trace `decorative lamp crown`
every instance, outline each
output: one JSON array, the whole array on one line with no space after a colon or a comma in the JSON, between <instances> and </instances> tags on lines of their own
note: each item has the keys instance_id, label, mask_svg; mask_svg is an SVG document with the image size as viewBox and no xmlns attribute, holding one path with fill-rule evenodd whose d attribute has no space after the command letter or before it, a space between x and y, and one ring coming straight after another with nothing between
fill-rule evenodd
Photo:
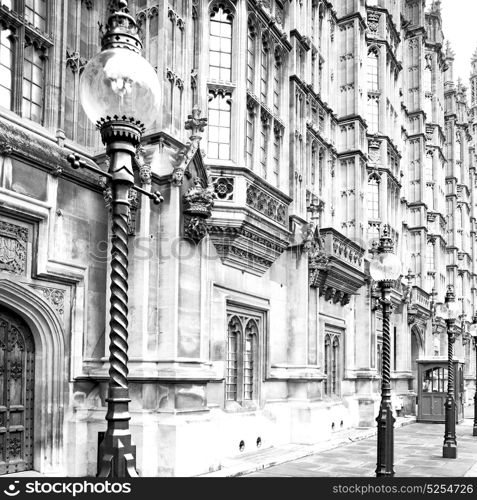
<instances>
[{"instance_id":1,"label":"decorative lamp crown","mask_svg":"<svg viewBox=\"0 0 477 500\"><path fill-rule=\"evenodd\" d=\"M452 285L448 285L445 297L445 301L446 303L455 301L455 295L454 288Z\"/></svg>"},{"instance_id":2,"label":"decorative lamp crown","mask_svg":"<svg viewBox=\"0 0 477 500\"><path fill-rule=\"evenodd\" d=\"M128 4L126 0L118 0L118 9L109 16L106 26L106 31L103 36L101 42L101 49L102 51L114 48L127 48L139 54L142 48L142 43L138 34L139 28L134 18L128 12L127 6Z\"/></svg>"},{"instance_id":3,"label":"decorative lamp crown","mask_svg":"<svg viewBox=\"0 0 477 500\"><path fill-rule=\"evenodd\" d=\"M379 243L378 252L387 253L392 253L394 249L394 246L393 239L390 237L388 225L385 225L383 231L382 235L380 238Z\"/></svg>"}]
</instances>

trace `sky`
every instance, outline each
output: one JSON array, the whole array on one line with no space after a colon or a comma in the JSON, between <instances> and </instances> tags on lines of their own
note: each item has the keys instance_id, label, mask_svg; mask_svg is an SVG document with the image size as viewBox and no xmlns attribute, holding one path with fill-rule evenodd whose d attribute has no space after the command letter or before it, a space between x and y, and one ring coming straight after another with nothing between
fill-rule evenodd
<instances>
[{"instance_id":1,"label":"sky","mask_svg":"<svg viewBox=\"0 0 477 500\"><path fill-rule=\"evenodd\" d=\"M442 0L441 6L443 29L445 40L450 42L452 48L455 53L454 70L454 80L456 81L460 77L465 85L469 86L470 64L470 60L477 47L477 0ZM430 0L426 0L426 6L430 5Z\"/></svg>"}]
</instances>

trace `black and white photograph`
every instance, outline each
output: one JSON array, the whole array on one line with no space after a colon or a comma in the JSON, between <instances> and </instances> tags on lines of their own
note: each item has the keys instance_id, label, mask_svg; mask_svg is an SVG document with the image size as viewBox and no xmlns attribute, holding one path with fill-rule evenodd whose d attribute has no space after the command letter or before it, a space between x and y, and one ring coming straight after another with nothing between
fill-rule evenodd
<instances>
[{"instance_id":1,"label":"black and white photograph","mask_svg":"<svg viewBox=\"0 0 477 500\"><path fill-rule=\"evenodd\" d=\"M316 478L336 497L371 494L476 494L477 482L477 1L463 0L0 0L0 495L109 493L126 497L144 478L194 478L194 488L221 483L221 488L283 478Z\"/></svg>"}]
</instances>

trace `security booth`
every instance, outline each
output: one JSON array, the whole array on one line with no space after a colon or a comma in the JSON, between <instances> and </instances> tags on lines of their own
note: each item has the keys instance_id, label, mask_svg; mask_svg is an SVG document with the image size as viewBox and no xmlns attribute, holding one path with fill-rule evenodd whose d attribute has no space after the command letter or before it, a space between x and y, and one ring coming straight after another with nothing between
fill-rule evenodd
<instances>
[{"instance_id":1,"label":"security booth","mask_svg":"<svg viewBox=\"0 0 477 500\"><path fill-rule=\"evenodd\" d=\"M447 359L435 359L423 360L417 360L418 366L418 378L417 421L424 422L445 422L445 402L447 394L448 372L448 364ZM454 396L456 404L456 423L460 423L463 419L464 411L464 363L459 360L454 360Z\"/></svg>"}]
</instances>

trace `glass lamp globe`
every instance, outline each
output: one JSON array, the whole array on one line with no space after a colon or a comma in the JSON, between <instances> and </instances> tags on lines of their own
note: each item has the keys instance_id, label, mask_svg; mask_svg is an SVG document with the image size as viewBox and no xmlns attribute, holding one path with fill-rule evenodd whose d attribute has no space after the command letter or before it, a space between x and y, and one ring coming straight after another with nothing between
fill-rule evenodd
<instances>
[{"instance_id":1,"label":"glass lamp globe","mask_svg":"<svg viewBox=\"0 0 477 500\"><path fill-rule=\"evenodd\" d=\"M97 123L101 118L112 117L116 115L120 118L124 116L128 119L133 118L140 121L146 127L152 124L159 114L161 103L161 88L156 72L146 59L134 51L122 48L112 48L100 52L87 63L80 80L80 100L87 116L93 123Z\"/></svg>"},{"instance_id":2,"label":"glass lamp globe","mask_svg":"<svg viewBox=\"0 0 477 500\"><path fill-rule=\"evenodd\" d=\"M477 322L475 322L475 316L474 319L472 323L470 324L469 329L470 334L474 339L475 341L477 338Z\"/></svg>"},{"instance_id":3,"label":"glass lamp globe","mask_svg":"<svg viewBox=\"0 0 477 500\"><path fill-rule=\"evenodd\" d=\"M388 281L397 280L401 273L401 262L396 254L389 252L383 252L377 254L375 258L370 263L370 270L371 278L375 281Z\"/></svg>"},{"instance_id":4,"label":"glass lamp globe","mask_svg":"<svg viewBox=\"0 0 477 500\"><path fill-rule=\"evenodd\" d=\"M459 315L461 312L461 306L459 302L455 300L447 302L448 312L448 319L457 319Z\"/></svg>"}]
</instances>

